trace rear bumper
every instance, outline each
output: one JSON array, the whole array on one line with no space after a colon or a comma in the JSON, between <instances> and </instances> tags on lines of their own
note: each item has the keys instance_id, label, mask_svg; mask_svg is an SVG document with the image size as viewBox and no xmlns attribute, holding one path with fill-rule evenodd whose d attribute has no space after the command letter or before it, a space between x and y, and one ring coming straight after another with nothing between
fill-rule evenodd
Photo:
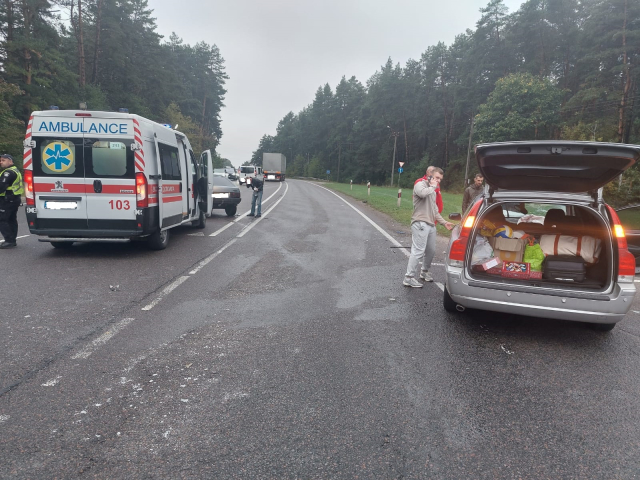
<instances>
[{"instance_id":1,"label":"rear bumper","mask_svg":"<svg viewBox=\"0 0 640 480\"><path fill-rule=\"evenodd\" d=\"M531 288L531 291L515 291L501 285L500 289L492 288L490 283L477 282L467 278L461 268L446 266L446 287L453 301L464 307L519 315L594 323L616 323L622 320L631 307L636 290L635 284L615 284L612 292L605 294L591 294L583 292L562 291L557 289L545 294L544 289Z\"/></svg>"},{"instance_id":2,"label":"rear bumper","mask_svg":"<svg viewBox=\"0 0 640 480\"><path fill-rule=\"evenodd\" d=\"M237 205L241 202L241 198L230 198L226 199L213 199L213 208L216 209L225 208L229 206L232 206Z\"/></svg>"}]
</instances>

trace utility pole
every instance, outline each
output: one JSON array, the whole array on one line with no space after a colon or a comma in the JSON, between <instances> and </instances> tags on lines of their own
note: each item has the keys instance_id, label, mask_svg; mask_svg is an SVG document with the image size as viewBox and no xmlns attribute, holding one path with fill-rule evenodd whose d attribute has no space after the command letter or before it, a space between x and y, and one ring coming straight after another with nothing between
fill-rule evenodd
<instances>
[{"instance_id":1,"label":"utility pole","mask_svg":"<svg viewBox=\"0 0 640 480\"><path fill-rule=\"evenodd\" d=\"M467 160L466 165L464 181L464 185L463 188L466 188L467 186L468 172L469 168L470 156L472 140L474 124L474 115L472 114L470 129L470 133L469 137L468 148Z\"/></svg>"},{"instance_id":2,"label":"utility pole","mask_svg":"<svg viewBox=\"0 0 640 480\"><path fill-rule=\"evenodd\" d=\"M394 171L395 165L396 149L397 139L400 134L401 133L392 130L390 126L386 126L391 130L391 136L395 137L394 138L394 146L392 162L391 177L391 185L393 188Z\"/></svg>"}]
</instances>

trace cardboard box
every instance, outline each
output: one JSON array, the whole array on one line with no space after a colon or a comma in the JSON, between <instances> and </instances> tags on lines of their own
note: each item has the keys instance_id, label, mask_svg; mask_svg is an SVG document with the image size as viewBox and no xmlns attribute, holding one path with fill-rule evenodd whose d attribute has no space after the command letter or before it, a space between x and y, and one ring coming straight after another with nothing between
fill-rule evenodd
<instances>
[{"instance_id":1,"label":"cardboard box","mask_svg":"<svg viewBox=\"0 0 640 480\"><path fill-rule=\"evenodd\" d=\"M530 277L530 263L512 262L504 262L502 266L502 271L501 275L508 278L529 279Z\"/></svg>"},{"instance_id":2,"label":"cardboard box","mask_svg":"<svg viewBox=\"0 0 640 480\"><path fill-rule=\"evenodd\" d=\"M489 259L482 263L473 265L473 269L474 271L478 271L485 272L492 268L496 267L500 268L499 266L502 262L501 258L495 257L490 259Z\"/></svg>"},{"instance_id":3,"label":"cardboard box","mask_svg":"<svg viewBox=\"0 0 640 480\"><path fill-rule=\"evenodd\" d=\"M498 257L505 262L522 262L525 245L525 241L518 239L513 239L497 237L488 237L489 242L494 251L494 255Z\"/></svg>"}]
</instances>

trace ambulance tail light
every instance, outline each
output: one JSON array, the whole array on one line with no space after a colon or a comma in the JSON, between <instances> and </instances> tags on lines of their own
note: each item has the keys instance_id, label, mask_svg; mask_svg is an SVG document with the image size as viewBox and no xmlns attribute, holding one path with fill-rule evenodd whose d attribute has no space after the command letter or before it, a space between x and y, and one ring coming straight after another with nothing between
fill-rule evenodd
<instances>
[{"instance_id":1,"label":"ambulance tail light","mask_svg":"<svg viewBox=\"0 0 640 480\"><path fill-rule=\"evenodd\" d=\"M144 208L148 207L148 185L147 180L143 172L136 172L136 188L137 208Z\"/></svg>"},{"instance_id":2,"label":"ambulance tail light","mask_svg":"<svg viewBox=\"0 0 640 480\"><path fill-rule=\"evenodd\" d=\"M616 238L618 247L618 283L634 283L636 265L634 256L628 249L628 247L625 233L619 218L617 214L613 208L607 205L607 208L610 214L613 223L612 228L613 233Z\"/></svg>"},{"instance_id":3,"label":"ambulance tail light","mask_svg":"<svg viewBox=\"0 0 640 480\"><path fill-rule=\"evenodd\" d=\"M470 234L475 223L476 217L482 203L482 200L478 200L471 209L468 214L463 220L459 237L454 241L453 241L449 251L449 266L460 267L463 266Z\"/></svg>"},{"instance_id":4,"label":"ambulance tail light","mask_svg":"<svg viewBox=\"0 0 640 480\"><path fill-rule=\"evenodd\" d=\"M26 170L23 177L24 181L25 192L26 204L29 206L35 206L34 184L33 179L33 171L29 170Z\"/></svg>"}]
</instances>

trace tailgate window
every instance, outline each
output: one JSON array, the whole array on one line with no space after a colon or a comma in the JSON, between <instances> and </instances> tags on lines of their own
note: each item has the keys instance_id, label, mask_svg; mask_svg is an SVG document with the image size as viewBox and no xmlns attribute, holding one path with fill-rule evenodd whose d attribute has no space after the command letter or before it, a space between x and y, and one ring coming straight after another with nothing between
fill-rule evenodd
<instances>
[{"instance_id":1,"label":"tailgate window","mask_svg":"<svg viewBox=\"0 0 640 480\"><path fill-rule=\"evenodd\" d=\"M131 178L135 178L134 157L133 151L127 148L127 144L122 140L108 140L102 139L98 140L90 139L85 139L85 160L87 167L87 176L92 178L97 177L101 178L106 177Z\"/></svg>"},{"instance_id":2,"label":"tailgate window","mask_svg":"<svg viewBox=\"0 0 640 480\"><path fill-rule=\"evenodd\" d=\"M32 150L33 158L33 168L35 176L56 176L83 177L84 173L82 153L82 139L42 138L34 138L37 147Z\"/></svg>"}]
</instances>

